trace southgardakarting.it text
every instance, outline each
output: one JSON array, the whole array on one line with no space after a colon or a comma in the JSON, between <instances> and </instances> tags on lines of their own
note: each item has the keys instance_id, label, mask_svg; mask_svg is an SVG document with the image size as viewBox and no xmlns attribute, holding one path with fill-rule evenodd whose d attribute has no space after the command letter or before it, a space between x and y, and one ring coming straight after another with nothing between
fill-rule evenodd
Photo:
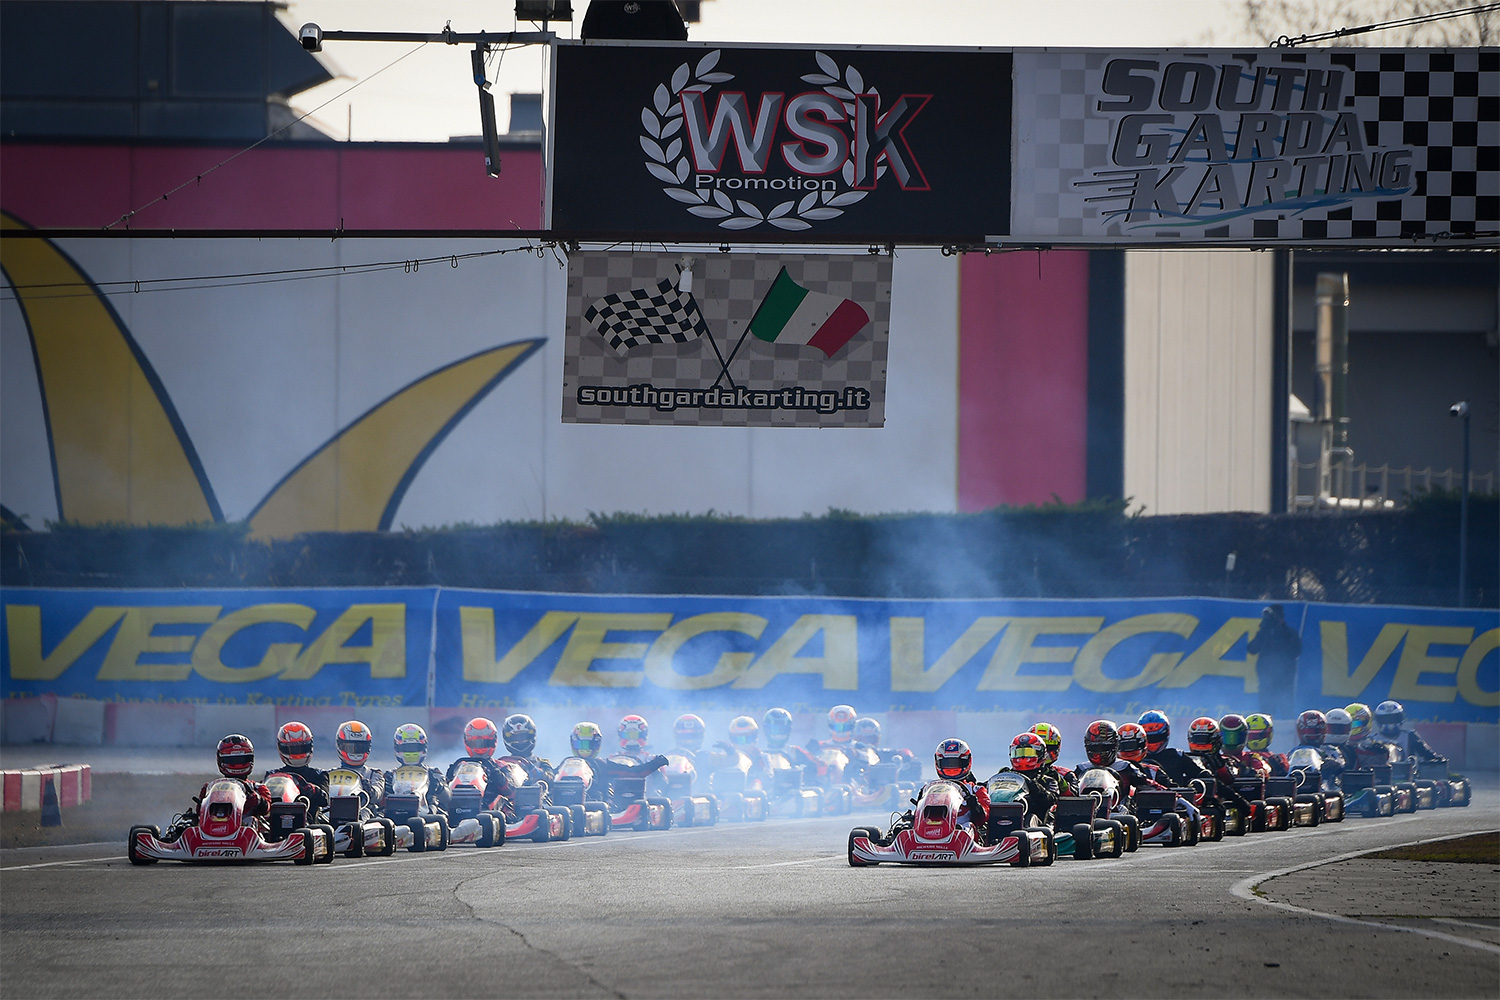
<instances>
[{"instance_id":1,"label":"southgardakarting.it text","mask_svg":"<svg viewBox=\"0 0 1500 1000\"><path fill-rule=\"evenodd\" d=\"M665 412L686 408L709 409L810 410L829 415L844 410L866 410L870 408L871 391L862 387L847 387L841 390L811 390L797 385L771 390L757 390L744 387L717 387L706 389L660 389L648 383L627 386L580 386L577 391L578 405L613 407L643 407Z\"/></svg>"}]
</instances>

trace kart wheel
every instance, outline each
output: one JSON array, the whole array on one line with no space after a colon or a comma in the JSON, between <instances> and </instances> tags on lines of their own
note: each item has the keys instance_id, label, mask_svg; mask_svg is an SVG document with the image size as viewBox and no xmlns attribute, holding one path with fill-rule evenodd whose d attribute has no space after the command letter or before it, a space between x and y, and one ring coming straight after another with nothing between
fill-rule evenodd
<instances>
[{"instance_id":1,"label":"kart wheel","mask_svg":"<svg viewBox=\"0 0 1500 1000\"><path fill-rule=\"evenodd\" d=\"M1136 817L1126 814L1121 817L1119 821L1125 826L1127 833L1127 841L1125 849L1128 852L1136 852L1141 845L1141 837L1139 821Z\"/></svg>"},{"instance_id":2,"label":"kart wheel","mask_svg":"<svg viewBox=\"0 0 1500 1000\"><path fill-rule=\"evenodd\" d=\"M548 811L550 815L558 816L562 821L561 825L562 829L560 837L556 838L562 841L566 841L570 839L572 832L572 817L571 812L565 809L557 808L549 808Z\"/></svg>"},{"instance_id":3,"label":"kart wheel","mask_svg":"<svg viewBox=\"0 0 1500 1000\"><path fill-rule=\"evenodd\" d=\"M474 845L479 848L489 848L495 846L495 825L492 815L485 813L481 813L475 818L481 828Z\"/></svg>"},{"instance_id":4,"label":"kart wheel","mask_svg":"<svg viewBox=\"0 0 1500 1000\"><path fill-rule=\"evenodd\" d=\"M364 832L363 823L348 824L350 845L343 853L346 858L357 858L364 855Z\"/></svg>"},{"instance_id":5,"label":"kart wheel","mask_svg":"<svg viewBox=\"0 0 1500 1000\"><path fill-rule=\"evenodd\" d=\"M1461 795L1453 797L1452 804L1459 807L1467 807L1470 803L1472 792L1470 782L1466 779L1462 779L1462 791Z\"/></svg>"},{"instance_id":6,"label":"kart wheel","mask_svg":"<svg viewBox=\"0 0 1500 1000\"><path fill-rule=\"evenodd\" d=\"M1074 858L1081 861L1091 859L1093 855L1092 825L1081 823L1073 826L1072 833L1074 841Z\"/></svg>"},{"instance_id":7,"label":"kart wheel","mask_svg":"<svg viewBox=\"0 0 1500 1000\"><path fill-rule=\"evenodd\" d=\"M1057 851L1055 838L1051 830L1042 830L1041 832L1045 840L1046 848L1046 854L1043 860L1033 862L1037 866L1051 866L1055 861L1057 857Z\"/></svg>"},{"instance_id":8,"label":"kart wheel","mask_svg":"<svg viewBox=\"0 0 1500 1000\"><path fill-rule=\"evenodd\" d=\"M1312 795L1298 795L1295 800L1297 805L1311 805L1311 811L1310 820L1307 825L1310 827L1316 827L1320 824L1321 802L1317 797Z\"/></svg>"},{"instance_id":9,"label":"kart wheel","mask_svg":"<svg viewBox=\"0 0 1500 1000\"><path fill-rule=\"evenodd\" d=\"M1256 800L1252 802L1251 831L1259 833L1267 831L1266 814L1266 803L1262 800Z\"/></svg>"},{"instance_id":10,"label":"kart wheel","mask_svg":"<svg viewBox=\"0 0 1500 1000\"><path fill-rule=\"evenodd\" d=\"M1109 856L1113 858L1121 858L1124 852L1127 833L1122 823L1109 819L1107 822L1114 832L1113 846Z\"/></svg>"},{"instance_id":11,"label":"kart wheel","mask_svg":"<svg viewBox=\"0 0 1500 1000\"><path fill-rule=\"evenodd\" d=\"M385 858L394 855L396 847L396 840L395 825L393 821L387 818L380 818L379 822L382 829L382 846L378 855Z\"/></svg>"},{"instance_id":12,"label":"kart wheel","mask_svg":"<svg viewBox=\"0 0 1500 1000\"><path fill-rule=\"evenodd\" d=\"M1170 833L1170 838L1166 841L1165 846L1171 848L1175 848L1183 845L1184 841L1183 832L1183 821L1181 816L1173 815L1167 821Z\"/></svg>"},{"instance_id":13,"label":"kart wheel","mask_svg":"<svg viewBox=\"0 0 1500 1000\"><path fill-rule=\"evenodd\" d=\"M1289 799L1282 797L1272 800L1280 805L1281 817L1277 829L1283 831L1291 829L1292 825L1294 803Z\"/></svg>"},{"instance_id":14,"label":"kart wheel","mask_svg":"<svg viewBox=\"0 0 1500 1000\"><path fill-rule=\"evenodd\" d=\"M1015 860L1011 863L1013 867L1029 867L1031 863L1031 856L1030 839L1035 833L1029 830L1019 832L1018 843L1018 853Z\"/></svg>"},{"instance_id":15,"label":"kart wheel","mask_svg":"<svg viewBox=\"0 0 1500 1000\"><path fill-rule=\"evenodd\" d=\"M854 842L857 837L865 837L871 840L877 839L878 834L870 828L864 827L858 827L850 831L848 838L848 862L851 867L858 867L873 866L877 863L866 861L855 856L854 849Z\"/></svg>"},{"instance_id":16,"label":"kart wheel","mask_svg":"<svg viewBox=\"0 0 1500 1000\"><path fill-rule=\"evenodd\" d=\"M550 818L549 814L544 811L537 812L537 824L535 832L531 835L530 839L535 843L547 843L551 840Z\"/></svg>"},{"instance_id":17,"label":"kart wheel","mask_svg":"<svg viewBox=\"0 0 1500 1000\"><path fill-rule=\"evenodd\" d=\"M1225 834L1224 830L1225 824L1223 814L1213 814L1211 817L1211 833L1207 839L1213 842L1218 842L1223 840Z\"/></svg>"},{"instance_id":18,"label":"kart wheel","mask_svg":"<svg viewBox=\"0 0 1500 1000\"><path fill-rule=\"evenodd\" d=\"M136 837L141 833L146 833L155 838L159 838L161 832L155 825L138 825L130 828L127 843L127 854L130 864L141 866L155 864L158 859L143 856L138 853Z\"/></svg>"},{"instance_id":19,"label":"kart wheel","mask_svg":"<svg viewBox=\"0 0 1500 1000\"><path fill-rule=\"evenodd\" d=\"M1183 830L1183 846L1196 846L1200 838L1201 828L1201 820L1195 820L1189 816L1180 817Z\"/></svg>"},{"instance_id":20,"label":"kart wheel","mask_svg":"<svg viewBox=\"0 0 1500 1000\"><path fill-rule=\"evenodd\" d=\"M411 832L412 842L408 849L411 853L418 853L426 851L426 825L425 820L418 816L413 816L408 819L405 824Z\"/></svg>"},{"instance_id":21,"label":"kart wheel","mask_svg":"<svg viewBox=\"0 0 1500 1000\"><path fill-rule=\"evenodd\" d=\"M648 798L646 802L648 807L657 806L661 808L664 820L661 830L671 829L674 821L674 811L670 800L663 798ZM759 818L764 819L764 811ZM764 799L762 799L762 809L764 806Z\"/></svg>"},{"instance_id":22,"label":"kart wheel","mask_svg":"<svg viewBox=\"0 0 1500 1000\"><path fill-rule=\"evenodd\" d=\"M334 843L335 837L335 830L331 825L321 824L315 828L322 830L326 837L326 851L323 856L318 859L318 863L325 864L331 864L334 859L335 853Z\"/></svg>"},{"instance_id":23,"label":"kart wheel","mask_svg":"<svg viewBox=\"0 0 1500 1000\"><path fill-rule=\"evenodd\" d=\"M450 846L451 828L446 817L441 815L437 815L434 820L439 830L439 843L435 850L444 851Z\"/></svg>"},{"instance_id":24,"label":"kart wheel","mask_svg":"<svg viewBox=\"0 0 1500 1000\"><path fill-rule=\"evenodd\" d=\"M1226 823L1226 835L1240 837L1246 835L1249 822L1249 817L1240 808L1232 806L1228 808L1233 811L1236 817L1236 821L1232 830L1228 829Z\"/></svg>"},{"instance_id":25,"label":"kart wheel","mask_svg":"<svg viewBox=\"0 0 1500 1000\"><path fill-rule=\"evenodd\" d=\"M317 858L316 847L313 841L313 832L308 828L302 827L293 831L294 834L300 834L302 838L302 850L292 861L297 865L308 866L313 864Z\"/></svg>"},{"instance_id":26,"label":"kart wheel","mask_svg":"<svg viewBox=\"0 0 1500 1000\"><path fill-rule=\"evenodd\" d=\"M582 837L587 834L587 818L583 805L572 805L565 808L569 811L571 819L571 826L570 835Z\"/></svg>"}]
</instances>

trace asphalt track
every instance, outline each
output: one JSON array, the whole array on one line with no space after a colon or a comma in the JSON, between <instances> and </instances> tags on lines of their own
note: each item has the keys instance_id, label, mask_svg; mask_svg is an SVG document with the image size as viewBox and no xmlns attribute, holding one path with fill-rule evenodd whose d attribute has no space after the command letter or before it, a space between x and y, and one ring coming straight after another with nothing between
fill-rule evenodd
<instances>
[{"instance_id":1,"label":"asphalt track","mask_svg":"<svg viewBox=\"0 0 1500 1000\"><path fill-rule=\"evenodd\" d=\"M849 818L622 834L563 843L336 861L331 866L131 867L116 844L8 850L0 858L0 990L6 998L105 996L329 997L608 996L1235 996L1500 996L1500 951L1492 920L1430 922L1398 913L1354 922L1266 904L1255 891L1276 895L1265 875L1362 851L1437 837L1500 829L1500 796L1492 779L1481 784L1471 807L1256 835L1188 849L1145 848L1120 860L1060 861L1049 869L850 869L844 851ZM1351 912L1334 864L1314 869L1333 912ZM1463 865L1481 885L1480 900L1500 895L1500 876L1491 865Z\"/></svg>"}]
</instances>

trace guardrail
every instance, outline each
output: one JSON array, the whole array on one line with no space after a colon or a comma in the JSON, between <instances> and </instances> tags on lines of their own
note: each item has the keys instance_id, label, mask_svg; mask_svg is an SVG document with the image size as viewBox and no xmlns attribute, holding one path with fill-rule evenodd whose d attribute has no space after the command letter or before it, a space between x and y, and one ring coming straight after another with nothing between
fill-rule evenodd
<instances>
[{"instance_id":1,"label":"guardrail","mask_svg":"<svg viewBox=\"0 0 1500 1000\"><path fill-rule=\"evenodd\" d=\"M57 805L61 808L75 807L91 799L91 767L86 764L72 764L0 771L0 796L3 800L3 811L40 812L43 808L44 790L49 780L57 795Z\"/></svg>"},{"instance_id":2,"label":"guardrail","mask_svg":"<svg viewBox=\"0 0 1500 1000\"><path fill-rule=\"evenodd\" d=\"M1374 509L1404 506L1412 496L1433 490L1458 491L1463 473L1451 468L1436 472L1431 466L1420 469L1411 466L1399 467L1355 464L1346 466L1336 465L1331 472L1331 496L1325 498L1301 493L1294 497L1294 508L1302 510L1339 508L1344 509ZM1494 473L1470 473L1469 482L1470 493L1495 493L1498 476ZM1295 482L1306 482L1305 473L1316 483L1319 463L1294 463Z\"/></svg>"}]
</instances>

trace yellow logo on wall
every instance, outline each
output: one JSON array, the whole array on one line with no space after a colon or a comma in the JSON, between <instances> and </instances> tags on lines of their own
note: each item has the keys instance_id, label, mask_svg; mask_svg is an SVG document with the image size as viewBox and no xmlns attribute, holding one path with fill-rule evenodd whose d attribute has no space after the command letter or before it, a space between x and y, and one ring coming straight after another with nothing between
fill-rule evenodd
<instances>
[{"instance_id":1,"label":"yellow logo on wall","mask_svg":"<svg viewBox=\"0 0 1500 1000\"><path fill-rule=\"evenodd\" d=\"M177 525L225 520L206 473L162 383L127 328L90 277L49 239L0 239L0 265L15 290L34 353L46 420L59 519L82 524ZM248 518L253 538L280 538L311 531L388 530L410 483L433 450L468 411L542 345L542 339L527 339L495 347L459 360L411 382L350 423L288 473L254 508ZM30 229L15 217L0 212L0 232ZM58 286L87 287L88 295L50 295Z\"/></svg>"}]
</instances>

